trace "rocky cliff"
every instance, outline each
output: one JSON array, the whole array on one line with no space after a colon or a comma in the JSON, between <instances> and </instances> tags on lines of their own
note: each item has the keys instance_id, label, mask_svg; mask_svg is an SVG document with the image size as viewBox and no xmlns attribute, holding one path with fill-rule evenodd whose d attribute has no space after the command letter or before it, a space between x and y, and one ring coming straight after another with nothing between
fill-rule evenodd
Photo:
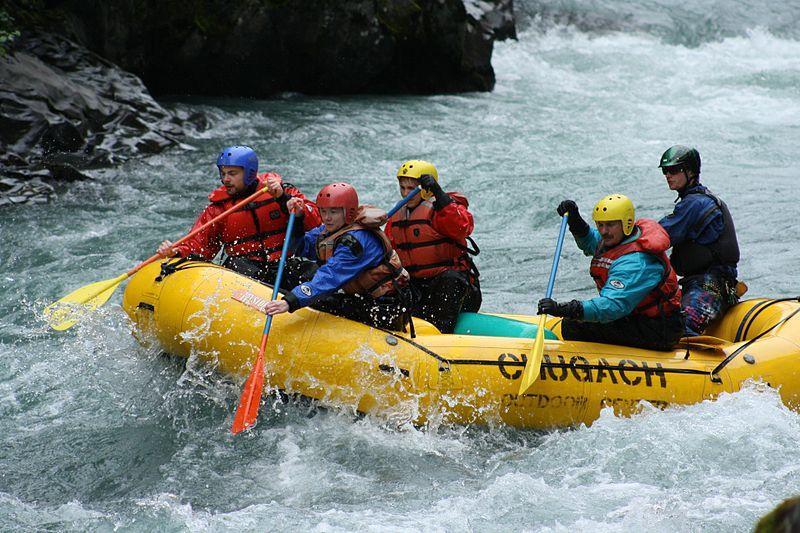
<instances>
[{"instance_id":1,"label":"rocky cliff","mask_svg":"<svg viewBox=\"0 0 800 533\"><path fill-rule=\"evenodd\" d=\"M432 93L492 90L495 81L491 60L493 41L515 36L512 0L248 0L233 2L225 0L186 0L175 2L132 0L101 2L70 0L60 5L70 20L68 29L72 37L98 54L141 77L153 94L196 94L220 96L266 97L284 91L312 94L370 93Z\"/></svg>"},{"instance_id":2,"label":"rocky cliff","mask_svg":"<svg viewBox=\"0 0 800 533\"><path fill-rule=\"evenodd\" d=\"M167 2L156 0L13 0L0 5L0 204L46 201L53 191L46 181L84 179L86 169L113 165L127 158L155 153L179 144L188 131L205 128L205 117L163 108L150 94L227 96L265 98L284 91L312 94L376 93L435 93L492 90L495 81L491 61L493 41L515 36L512 0L239 0L179 0Z\"/></svg>"}]
</instances>

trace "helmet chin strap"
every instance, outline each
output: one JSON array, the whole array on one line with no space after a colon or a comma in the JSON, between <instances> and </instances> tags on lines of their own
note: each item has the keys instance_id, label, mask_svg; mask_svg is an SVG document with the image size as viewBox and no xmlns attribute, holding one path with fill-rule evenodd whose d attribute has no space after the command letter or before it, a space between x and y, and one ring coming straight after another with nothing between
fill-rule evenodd
<instances>
[{"instance_id":1,"label":"helmet chin strap","mask_svg":"<svg viewBox=\"0 0 800 533\"><path fill-rule=\"evenodd\" d=\"M684 164L681 168L687 178L687 181L685 186L678 190L678 193L681 194L685 191L691 187L696 185L699 181L699 174L696 174L689 178L689 169Z\"/></svg>"}]
</instances>

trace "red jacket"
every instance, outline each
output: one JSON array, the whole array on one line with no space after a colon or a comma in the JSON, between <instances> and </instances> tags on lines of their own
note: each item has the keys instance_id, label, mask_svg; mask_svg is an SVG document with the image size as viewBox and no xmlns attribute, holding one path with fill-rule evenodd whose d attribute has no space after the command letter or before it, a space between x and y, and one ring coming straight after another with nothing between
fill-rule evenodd
<instances>
[{"instance_id":1,"label":"red jacket","mask_svg":"<svg viewBox=\"0 0 800 533\"><path fill-rule=\"evenodd\" d=\"M470 270L472 263L467 251L466 237L470 235L475 227L473 217L468 208L468 200L462 194L452 192L447 193L454 201L438 211L433 209L433 202L423 201L413 209L406 207L399 210L387 223L384 231L400 257L402 264L413 278L431 278L447 270Z\"/></svg>"},{"instance_id":2,"label":"red jacket","mask_svg":"<svg viewBox=\"0 0 800 533\"><path fill-rule=\"evenodd\" d=\"M626 254L637 252L647 253L657 258L664 267L664 274L660 283L649 293L642 300L634 309L632 314L639 314L652 318L656 318L660 316L669 316L681 308L681 293L676 274L665 252L670 246L669 234L654 220L648 219L638 219L635 224L642 234L634 241L626 244L621 244L606 250L600 244L591 262L590 273L595 281L598 291L602 289L608 280L608 273L614 260Z\"/></svg>"},{"instance_id":3,"label":"red jacket","mask_svg":"<svg viewBox=\"0 0 800 533\"><path fill-rule=\"evenodd\" d=\"M265 192L252 201L183 243L175 249L182 258L192 253L211 261L223 246L228 256L241 256L257 261L279 261L288 223L288 213L285 208L285 204L273 198L269 193ZM208 195L210 203L195 221L192 229L199 227L231 207L239 200L232 198L226 191L223 185ZM306 205L303 218L303 229L307 231L322 224L318 209L314 203L307 200L298 188L283 182L284 194L303 199ZM273 173L258 174L259 187L265 187L268 177L277 175Z\"/></svg>"}]
</instances>

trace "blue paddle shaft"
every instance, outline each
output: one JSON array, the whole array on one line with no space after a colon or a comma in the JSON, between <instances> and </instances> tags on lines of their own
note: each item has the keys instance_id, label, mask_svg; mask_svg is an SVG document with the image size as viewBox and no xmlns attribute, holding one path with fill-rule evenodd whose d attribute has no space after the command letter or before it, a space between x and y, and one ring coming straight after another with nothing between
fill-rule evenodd
<instances>
[{"instance_id":1,"label":"blue paddle shaft","mask_svg":"<svg viewBox=\"0 0 800 533\"><path fill-rule=\"evenodd\" d=\"M567 226L568 213L565 213L562 218L558 239L548 284L545 298L551 298L554 286L558 264Z\"/></svg>"},{"instance_id":2,"label":"blue paddle shaft","mask_svg":"<svg viewBox=\"0 0 800 533\"><path fill-rule=\"evenodd\" d=\"M287 226L286 237L284 241L272 296L271 300L276 300L279 293L279 289L282 279L287 256L289 244L292 234L295 221L295 214L291 212ZM420 192L420 188L417 187L408 194L396 204L394 208L387 214L387 219L393 215L409 201ZM272 321L272 315L268 315L265 324L263 332L265 335L269 332Z\"/></svg>"},{"instance_id":3,"label":"blue paddle shaft","mask_svg":"<svg viewBox=\"0 0 800 533\"><path fill-rule=\"evenodd\" d=\"M400 209L407 203L415 196L420 192L420 188L421 187L417 186L394 206L387 214L387 218L390 218Z\"/></svg>"},{"instance_id":4,"label":"blue paddle shaft","mask_svg":"<svg viewBox=\"0 0 800 533\"><path fill-rule=\"evenodd\" d=\"M288 253L289 244L292 237L295 220L295 214L290 212L287 228L280 259L271 300L276 300L279 293L279 288L281 284L285 265ZM272 321L272 315L268 315L266 319L263 334L266 335L270 329Z\"/></svg>"}]
</instances>

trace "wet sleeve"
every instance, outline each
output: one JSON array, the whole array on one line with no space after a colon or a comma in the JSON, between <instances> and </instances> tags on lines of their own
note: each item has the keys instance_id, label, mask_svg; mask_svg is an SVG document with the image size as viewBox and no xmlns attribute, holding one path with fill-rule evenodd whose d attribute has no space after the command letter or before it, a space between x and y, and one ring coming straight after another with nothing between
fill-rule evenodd
<instances>
[{"instance_id":1,"label":"wet sleeve","mask_svg":"<svg viewBox=\"0 0 800 533\"><path fill-rule=\"evenodd\" d=\"M680 201L676 204L673 212L660 220L659 223L669 234L671 246L682 243L688 238L693 237L690 233L693 227L698 221L704 211L703 206L707 204L702 199L707 199L712 202L714 201L704 196L694 195L687 195L688 197Z\"/></svg>"},{"instance_id":2,"label":"wet sleeve","mask_svg":"<svg viewBox=\"0 0 800 533\"><path fill-rule=\"evenodd\" d=\"M303 233L301 227L299 233L296 229L294 237L293 235L292 247L294 255L314 260L318 259L316 251L316 243L319 235L324 229L324 225L321 225L311 230Z\"/></svg>"},{"instance_id":3,"label":"wet sleeve","mask_svg":"<svg viewBox=\"0 0 800 533\"><path fill-rule=\"evenodd\" d=\"M318 268L312 280L295 287L291 292L293 298L287 298L291 310L307 306L319 299L335 292L357 276L364 270L380 261L381 255L380 251L359 232L354 232L360 244L360 253L352 248L344 245L337 246L332 257L323 265Z\"/></svg>"},{"instance_id":4,"label":"wet sleeve","mask_svg":"<svg viewBox=\"0 0 800 533\"><path fill-rule=\"evenodd\" d=\"M184 257L191 255L198 255L209 261L213 259L222 247L220 236L221 231L224 220L212 225L186 241L176 248L179 256ZM192 232L223 212L221 207L211 204L206 207L196 220L192 227Z\"/></svg>"},{"instance_id":5,"label":"wet sleeve","mask_svg":"<svg viewBox=\"0 0 800 533\"><path fill-rule=\"evenodd\" d=\"M623 256L614 261L609 272L608 280L597 297L583 301L584 320L592 322L610 322L624 317L630 314L633 310L661 281L663 274L663 267L659 260L645 253L631 253Z\"/></svg>"},{"instance_id":6,"label":"wet sleeve","mask_svg":"<svg viewBox=\"0 0 800 533\"><path fill-rule=\"evenodd\" d=\"M321 217L318 208L315 203L308 200L300 190L292 184L284 182L283 185L284 195L278 200L283 200L281 205L282 209L286 209L285 206L289 196L302 199L304 203L304 207L302 221L302 226L305 231L309 231L317 227L322 224Z\"/></svg>"},{"instance_id":7,"label":"wet sleeve","mask_svg":"<svg viewBox=\"0 0 800 533\"><path fill-rule=\"evenodd\" d=\"M456 201L453 201L440 210L433 213L432 224L433 228L439 233L456 240L464 239L471 234L474 229L474 221L473 216L465 206Z\"/></svg>"}]
</instances>

